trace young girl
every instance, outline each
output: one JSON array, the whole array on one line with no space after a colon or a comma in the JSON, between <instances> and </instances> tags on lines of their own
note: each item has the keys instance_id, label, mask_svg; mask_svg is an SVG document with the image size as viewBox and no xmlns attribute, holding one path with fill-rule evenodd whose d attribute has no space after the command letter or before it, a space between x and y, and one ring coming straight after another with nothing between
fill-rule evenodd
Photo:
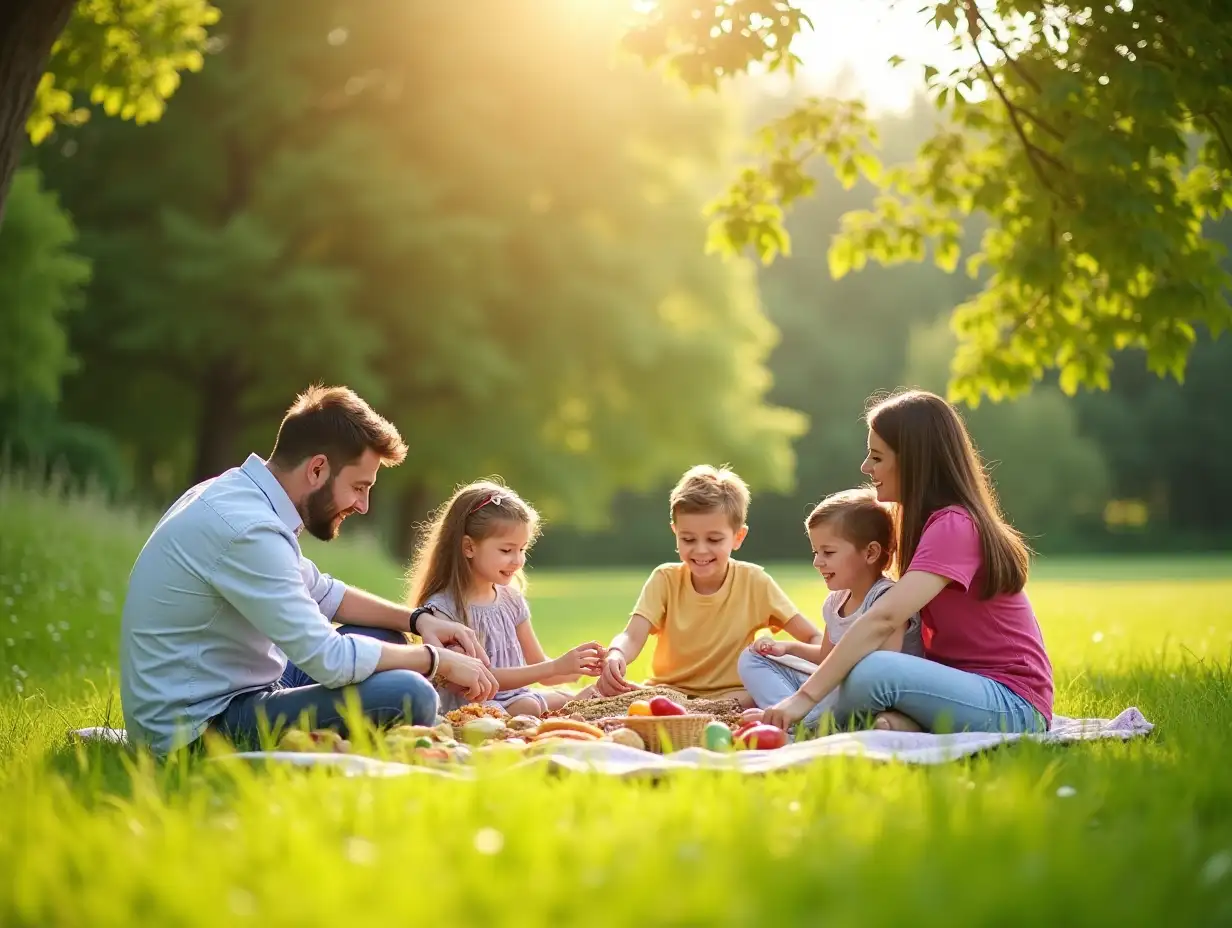
<instances>
[{"instance_id":1,"label":"young girl","mask_svg":"<svg viewBox=\"0 0 1232 928\"><path fill-rule=\"evenodd\" d=\"M959 414L939 396L920 391L906 391L882 401L868 412L868 455L860 470L872 479L879 501L896 504L896 565L901 579L854 623L797 692L765 711L765 721L787 729L835 690L834 711L839 718L875 713L878 727L902 730L1040 731L1048 727L1052 714L1053 686L1052 669L1032 607L1024 592L1030 554L1020 535L1003 518L972 441ZM918 612L922 620L925 658L879 649Z\"/></svg>"},{"instance_id":2,"label":"young girl","mask_svg":"<svg viewBox=\"0 0 1232 928\"><path fill-rule=\"evenodd\" d=\"M526 552L538 532L538 514L511 489L486 480L460 488L435 515L412 566L410 602L413 607L428 606L435 612L472 627L478 633L500 688L493 701L512 715L541 715L589 692L533 691L529 684L560 684L599 674L605 650L597 641L579 645L555 660L548 660L532 627L529 607L523 595ZM466 701L459 693L445 688L441 694L441 713L457 708Z\"/></svg>"},{"instance_id":3,"label":"young girl","mask_svg":"<svg viewBox=\"0 0 1232 928\"><path fill-rule=\"evenodd\" d=\"M794 694L810 675L773 659L787 655L818 666L857 620L894 584L884 573L894 550L892 517L870 488L835 493L819 502L804 522L813 553L813 564L831 591L823 603L824 637L819 645L761 637L740 656L739 669L742 682L759 707L770 707ZM880 648L923 656L919 617L913 615L905 626L887 638ZM803 720L810 727L816 726L823 712L833 708L834 692L811 709Z\"/></svg>"}]
</instances>

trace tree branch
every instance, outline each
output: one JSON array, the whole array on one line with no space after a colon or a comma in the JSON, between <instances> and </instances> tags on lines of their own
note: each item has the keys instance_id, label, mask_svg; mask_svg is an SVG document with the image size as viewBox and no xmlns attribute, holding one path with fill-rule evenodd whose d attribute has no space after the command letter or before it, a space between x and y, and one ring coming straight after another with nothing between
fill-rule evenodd
<instances>
[{"instance_id":1,"label":"tree branch","mask_svg":"<svg viewBox=\"0 0 1232 928\"><path fill-rule=\"evenodd\" d=\"M1008 98L1004 90L996 80L991 68L984 57L977 38L973 35L973 46L986 79L1005 107L1012 125L1019 138L1032 169L1042 186L1054 196L1063 199L1061 193L1057 190L1040 165L1039 158L1063 171L1067 170L1065 165L1052 155L1029 140L1018 117L1018 109ZM982 16L976 8L976 16L982 20ZM970 8L975 9L973 2Z\"/></svg>"},{"instance_id":2,"label":"tree branch","mask_svg":"<svg viewBox=\"0 0 1232 928\"><path fill-rule=\"evenodd\" d=\"M987 34L990 40L1005 59L1007 63L1027 86L1038 95L1042 91L1039 84L1008 51L976 4L975 0L968 0L969 23L978 23L981 31ZM1064 135L1040 116L1021 106L1006 101L1006 106L1011 106L1021 114L1025 116L1058 141L1064 141ZM975 29L970 29L973 43L978 50L978 37ZM981 64L985 63L981 56Z\"/></svg>"},{"instance_id":3,"label":"tree branch","mask_svg":"<svg viewBox=\"0 0 1232 928\"><path fill-rule=\"evenodd\" d=\"M985 73L986 78L1005 106L1012 125L1022 144L1028 160L1041 185L1056 197L1060 195L1044 172L1036 158L1037 154L1045 157L1060 167L1065 168L1057 160L1036 146L1028 139L1018 118L1015 108L996 81L979 48L978 43L974 43L977 55Z\"/></svg>"},{"instance_id":4,"label":"tree branch","mask_svg":"<svg viewBox=\"0 0 1232 928\"><path fill-rule=\"evenodd\" d=\"M1037 114L1028 109L1017 104L1010 104L1019 114L1026 117L1059 142L1065 142L1065 136L1058 130Z\"/></svg>"},{"instance_id":5,"label":"tree branch","mask_svg":"<svg viewBox=\"0 0 1232 928\"><path fill-rule=\"evenodd\" d=\"M1228 156L1230 166L1232 166L1232 145L1222 127L1213 114L1208 112L1202 114L1213 128L1225 151Z\"/></svg>"}]
</instances>

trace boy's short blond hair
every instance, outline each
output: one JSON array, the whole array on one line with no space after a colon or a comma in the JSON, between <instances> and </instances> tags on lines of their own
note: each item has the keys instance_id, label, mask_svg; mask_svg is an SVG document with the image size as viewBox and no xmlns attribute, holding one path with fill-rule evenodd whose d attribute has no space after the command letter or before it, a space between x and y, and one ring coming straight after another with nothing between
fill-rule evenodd
<instances>
[{"instance_id":1,"label":"boy's short blond hair","mask_svg":"<svg viewBox=\"0 0 1232 928\"><path fill-rule=\"evenodd\" d=\"M733 528L738 531L746 524L751 497L746 483L733 471L726 467L716 468L710 465L698 465L689 469L681 478L670 495L670 510L673 524L678 514L696 514L720 511L726 515Z\"/></svg>"}]
</instances>

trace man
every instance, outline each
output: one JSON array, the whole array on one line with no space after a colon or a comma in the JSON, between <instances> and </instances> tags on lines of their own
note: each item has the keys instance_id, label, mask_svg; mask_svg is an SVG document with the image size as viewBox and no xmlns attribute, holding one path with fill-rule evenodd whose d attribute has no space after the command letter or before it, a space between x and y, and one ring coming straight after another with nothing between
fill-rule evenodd
<instances>
[{"instance_id":1,"label":"man","mask_svg":"<svg viewBox=\"0 0 1232 928\"><path fill-rule=\"evenodd\" d=\"M122 705L129 737L163 754L195 741L210 727L234 739L255 740L262 723L293 723L306 711L320 727L342 727L346 686L353 689L367 718L381 725L402 717L418 724L433 722L438 704L434 680L454 686L474 702L490 699L498 687L473 632L465 626L348 587L321 572L300 552L299 531L331 541L348 515L367 512L369 495L380 467L401 464L407 449L397 430L347 387L313 387L299 396L284 418L268 461L251 454L244 464L188 490L162 517L135 562L123 611L120 652ZM425 645L406 645L405 631L419 633ZM330 620L349 623L336 631Z\"/></svg>"}]
</instances>

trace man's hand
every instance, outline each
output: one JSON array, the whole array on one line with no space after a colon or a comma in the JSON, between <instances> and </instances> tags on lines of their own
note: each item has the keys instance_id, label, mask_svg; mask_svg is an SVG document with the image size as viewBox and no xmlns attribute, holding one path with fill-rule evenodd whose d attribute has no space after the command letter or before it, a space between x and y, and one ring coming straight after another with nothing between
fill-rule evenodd
<instances>
[{"instance_id":1,"label":"man's hand","mask_svg":"<svg viewBox=\"0 0 1232 928\"><path fill-rule=\"evenodd\" d=\"M603 669L603 661L606 654L606 648L597 642L592 641L577 646L554 661L554 675L576 678L582 676L598 677Z\"/></svg>"},{"instance_id":2,"label":"man's hand","mask_svg":"<svg viewBox=\"0 0 1232 928\"><path fill-rule=\"evenodd\" d=\"M640 688L624 679L627 668L624 656L619 650L610 650L605 657L597 688L600 693L605 696L612 696L633 691Z\"/></svg>"},{"instance_id":3,"label":"man's hand","mask_svg":"<svg viewBox=\"0 0 1232 928\"><path fill-rule=\"evenodd\" d=\"M443 648L455 644L467 656L480 660L484 666L490 666L489 659L480 644L474 630L460 623L424 612L419 618L417 625L418 633L425 643Z\"/></svg>"},{"instance_id":4,"label":"man's hand","mask_svg":"<svg viewBox=\"0 0 1232 928\"><path fill-rule=\"evenodd\" d=\"M805 717L809 711L813 709L816 704L802 693L798 692L765 710L762 719L763 724L772 725L787 731L795 724Z\"/></svg>"},{"instance_id":5,"label":"man's hand","mask_svg":"<svg viewBox=\"0 0 1232 928\"><path fill-rule=\"evenodd\" d=\"M768 656L781 657L788 653L789 646L787 642L779 641L769 637L763 636L756 639L753 644L753 649L757 654Z\"/></svg>"},{"instance_id":6,"label":"man's hand","mask_svg":"<svg viewBox=\"0 0 1232 928\"><path fill-rule=\"evenodd\" d=\"M471 702L476 703L490 700L499 689L496 678L486 664L475 658L447 649L438 649L439 662L438 675L454 689L463 694Z\"/></svg>"}]
</instances>

